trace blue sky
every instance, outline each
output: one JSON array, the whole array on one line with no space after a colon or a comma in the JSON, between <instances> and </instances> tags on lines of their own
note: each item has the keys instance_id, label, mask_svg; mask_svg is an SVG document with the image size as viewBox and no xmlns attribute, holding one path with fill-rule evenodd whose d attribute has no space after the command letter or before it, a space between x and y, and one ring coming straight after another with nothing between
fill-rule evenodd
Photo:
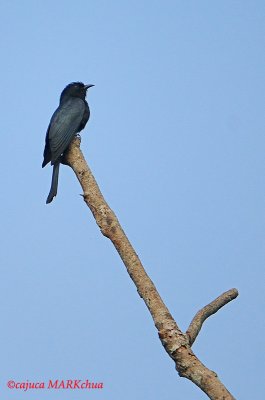
<instances>
[{"instance_id":1,"label":"blue sky","mask_svg":"<svg viewBox=\"0 0 265 400\"><path fill-rule=\"evenodd\" d=\"M215 371L237 399L259 398L264 391L264 225L265 189L264 168L264 27L265 5L263 1L148 1L143 2L105 1L24 1L14 1L0 4L2 151L1 157L2 187L0 195L2 213L1 234L1 271L0 296L2 324L0 336L2 361L0 381L1 398L10 399L109 399L203 399L207 397L190 382L178 377L172 362L162 348L150 316L110 242L103 237L79 195L81 190L73 172L67 167L61 167L58 195L51 205L44 204L51 184L51 167L41 168L45 134L50 118L58 103L60 93L66 84L77 80L95 84L88 96L92 117L82 134L82 149L106 199L118 217L150 276L180 327L185 330L197 310L231 287L239 288L240 296L206 322L193 348L202 362ZM18 382L57 379L88 379L105 383L103 391L33 390L24 393L6 388L6 382L13 379Z\"/></svg>"}]
</instances>

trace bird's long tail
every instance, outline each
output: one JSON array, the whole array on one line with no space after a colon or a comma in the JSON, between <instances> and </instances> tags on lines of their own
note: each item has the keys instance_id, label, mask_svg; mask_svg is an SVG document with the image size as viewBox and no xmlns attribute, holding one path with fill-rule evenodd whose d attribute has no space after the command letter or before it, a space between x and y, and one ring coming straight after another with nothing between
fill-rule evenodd
<instances>
[{"instance_id":1,"label":"bird's long tail","mask_svg":"<svg viewBox=\"0 0 265 400\"><path fill-rule=\"evenodd\" d=\"M59 172L60 162L58 162L54 164L53 169L52 179L50 191L46 201L46 205L47 204L51 203L53 199L57 194L58 182Z\"/></svg>"}]
</instances>

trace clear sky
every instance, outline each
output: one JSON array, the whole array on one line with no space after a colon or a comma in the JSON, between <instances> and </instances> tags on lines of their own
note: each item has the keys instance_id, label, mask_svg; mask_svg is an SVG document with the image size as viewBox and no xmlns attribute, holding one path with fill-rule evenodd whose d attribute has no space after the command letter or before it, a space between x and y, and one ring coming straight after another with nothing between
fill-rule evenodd
<instances>
[{"instance_id":1,"label":"clear sky","mask_svg":"<svg viewBox=\"0 0 265 400\"><path fill-rule=\"evenodd\" d=\"M232 286L238 288L241 295L206 322L193 348L202 362L215 371L234 396L241 399L264 398L264 312L265 210L264 70L265 64L264 33L265 1L194 1L163 0L129 1L23 1L13 0L0 3L1 79L1 135L2 139L1 166L1 280L0 284L1 326L0 336L1 350L0 399L60 400L77 399L129 400L140 399L206 399L205 395L189 381L178 377L173 363L162 348L151 318L113 247L101 234L80 196L81 189L71 169L63 166L61 170L58 195L50 205L45 204L51 181L51 167L41 168L45 134L51 116L58 104L59 96L65 85L75 80L96 84L89 92L91 119L83 132L82 149L106 199L116 214L160 293L180 327L185 330L196 311ZM7 381L26 382L46 382L50 379L86 379L104 383L103 391L33 390L24 393L6 388Z\"/></svg>"}]
</instances>

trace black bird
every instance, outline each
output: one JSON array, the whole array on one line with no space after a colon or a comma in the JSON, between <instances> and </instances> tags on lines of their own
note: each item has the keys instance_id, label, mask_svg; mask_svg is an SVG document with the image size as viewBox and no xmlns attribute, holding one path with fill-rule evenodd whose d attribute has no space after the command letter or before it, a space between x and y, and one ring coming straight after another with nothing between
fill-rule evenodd
<instances>
[{"instance_id":1,"label":"black bird","mask_svg":"<svg viewBox=\"0 0 265 400\"><path fill-rule=\"evenodd\" d=\"M87 89L95 85L85 85L80 82L73 82L66 86L62 93L61 93L59 106L54 113L49 124L46 135L45 149L43 154L44 158L42 165L42 168L50 162L53 167L52 181L50 191L45 204L51 203L57 193L59 170L60 163L67 148L77 133L83 130L90 116L90 111L87 101L85 100Z\"/></svg>"}]
</instances>

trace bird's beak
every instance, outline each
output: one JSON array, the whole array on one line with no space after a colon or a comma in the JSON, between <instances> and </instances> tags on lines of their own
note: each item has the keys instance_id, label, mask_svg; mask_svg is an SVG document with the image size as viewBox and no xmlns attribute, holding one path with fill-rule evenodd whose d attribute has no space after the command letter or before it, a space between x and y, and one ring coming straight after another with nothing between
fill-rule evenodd
<instances>
[{"instance_id":1,"label":"bird's beak","mask_svg":"<svg viewBox=\"0 0 265 400\"><path fill-rule=\"evenodd\" d=\"M86 90L91 87L96 86L92 84L87 84L89 85L84 85L84 87Z\"/></svg>"}]
</instances>

